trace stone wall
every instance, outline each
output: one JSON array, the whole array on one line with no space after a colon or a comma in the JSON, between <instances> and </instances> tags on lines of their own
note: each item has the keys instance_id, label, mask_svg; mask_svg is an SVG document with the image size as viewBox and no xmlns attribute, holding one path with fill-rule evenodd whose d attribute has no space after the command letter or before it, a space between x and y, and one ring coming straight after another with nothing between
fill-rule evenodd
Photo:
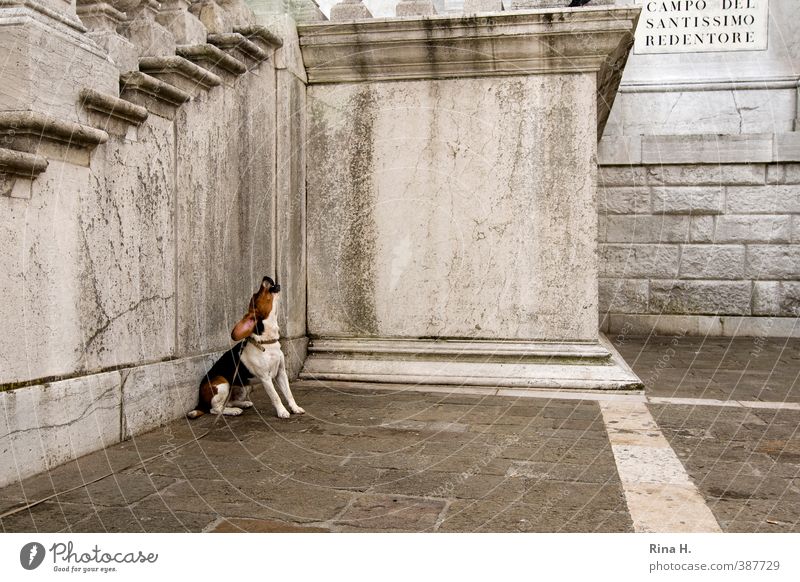
<instances>
[{"instance_id":1,"label":"stone wall","mask_svg":"<svg viewBox=\"0 0 800 582\"><path fill-rule=\"evenodd\" d=\"M712 164L605 166L600 170L600 304L607 329L635 334L656 332L722 335L796 335L796 320L800 311L800 164L754 164Z\"/></svg>"},{"instance_id":2,"label":"stone wall","mask_svg":"<svg viewBox=\"0 0 800 582\"><path fill-rule=\"evenodd\" d=\"M0 312L7 330L0 338L0 486L181 417L196 404L199 379L221 351L230 348L230 329L247 309L249 299L265 274L278 278L285 292L280 319L289 369L295 376L305 357L304 148L304 86L297 55L266 29L239 28L245 34L232 32L209 26L208 44L178 45L177 54L138 59L138 72L120 69L75 25L60 49L83 43L114 81L78 74L38 79L54 104L33 101L11 88L25 85L0 83L0 231ZM36 74L36 62L27 63L17 19L5 20L0 12L0 44L12 39L21 63ZM170 34L147 19L151 37ZM187 12L180 14L204 32L205 28ZM35 15L33 27L44 27Z\"/></svg>"},{"instance_id":3,"label":"stone wall","mask_svg":"<svg viewBox=\"0 0 800 582\"><path fill-rule=\"evenodd\" d=\"M800 72L800 23L794 16L796 1L770 0L766 50L632 54L599 148L599 228L601 245L600 298L603 328L616 333L691 333L696 334L797 336L800 332L800 206L798 108ZM618 0L627 5L635 0Z\"/></svg>"}]
</instances>

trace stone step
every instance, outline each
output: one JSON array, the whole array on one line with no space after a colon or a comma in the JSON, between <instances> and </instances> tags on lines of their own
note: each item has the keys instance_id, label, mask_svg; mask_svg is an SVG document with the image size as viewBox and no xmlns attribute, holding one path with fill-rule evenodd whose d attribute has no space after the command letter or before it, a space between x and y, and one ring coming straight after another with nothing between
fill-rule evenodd
<instances>
[{"instance_id":1,"label":"stone step","mask_svg":"<svg viewBox=\"0 0 800 582\"><path fill-rule=\"evenodd\" d=\"M376 339L372 338L328 338L311 340L308 348L309 352L318 354L389 355L396 358L418 359L452 357L462 361L470 360L499 362L508 360L529 362L536 361L545 361L555 358L565 359L579 363L594 362L607 362L611 357L609 350L596 343L566 343L531 341L440 339L435 340L395 338Z\"/></svg>"},{"instance_id":2,"label":"stone step","mask_svg":"<svg viewBox=\"0 0 800 582\"><path fill-rule=\"evenodd\" d=\"M300 374L301 379L312 380L456 386L461 387L475 386L502 387L518 389L612 390L641 391L642 383L607 340L603 337L596 343L566 343L500 341L434 340L335 338L313 340L309 346L309 355Z\"/></svg>"}]
</instances>

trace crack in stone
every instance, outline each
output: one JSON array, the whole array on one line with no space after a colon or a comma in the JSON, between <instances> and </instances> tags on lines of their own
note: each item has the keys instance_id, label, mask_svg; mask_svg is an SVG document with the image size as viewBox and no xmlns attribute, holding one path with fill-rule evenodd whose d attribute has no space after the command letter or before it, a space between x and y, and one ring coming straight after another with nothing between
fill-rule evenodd
<instances>
[{"instance_id":1,"label":"crack in stone","mask_svg":"<svg viewBox=\"0 0 800 582\"><path fill-rule=\"evenodd\" d=\"M77 423L84 419L92 410L102 411L103 410L114 410L117 405L107 406L99 406L95 403L116 389L116 384L104 391L94 400L88 404L78 417L64 423L54 424L50 424L46 426L36 426L28 428L15 430L3 435L0 438L12 437L16 435L26 433L32 431L47 430L67 427Z\"/></svg>"}]
</instances>

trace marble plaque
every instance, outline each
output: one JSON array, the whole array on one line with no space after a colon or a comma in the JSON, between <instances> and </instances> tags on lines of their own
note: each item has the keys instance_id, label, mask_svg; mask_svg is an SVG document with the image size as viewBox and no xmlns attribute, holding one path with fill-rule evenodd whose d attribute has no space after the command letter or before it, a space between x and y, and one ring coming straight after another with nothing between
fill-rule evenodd
<instances>
[{"instance_id":1,"label":"marble plaque","mask_svg":"<svg viewBox=\"0 0 800 582\"><path fill-rule=\"evenodd\" d=\"M643 7L637 29L634 50L635 54L646 54L766 50L768 34L768 0L635 0Z\"/></svg>"}]
</instances>

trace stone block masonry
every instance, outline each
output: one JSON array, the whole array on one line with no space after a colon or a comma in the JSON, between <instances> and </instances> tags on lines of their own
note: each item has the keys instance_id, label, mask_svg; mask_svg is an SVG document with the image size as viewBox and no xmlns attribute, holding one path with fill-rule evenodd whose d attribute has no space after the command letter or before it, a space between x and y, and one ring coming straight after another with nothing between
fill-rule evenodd
<instances>
[{"instance_id":1,"label":"stone block masonry","mask_svg":"<svg viewBox=\"0 0 800 582\"><path fill-rule=\"evenodd\" d=\"M601 165L598 178L600 257L600 310L605 330L635 329L640 332L724 331L719 323L737 321L738 334L797 335L796 319L800 313L800 163L755 163L751 164ZM756 324L752 318L769 316L771 326ZM694 319L717 323L713 325L699 325Z\"/></svg>"}]
</instances>

